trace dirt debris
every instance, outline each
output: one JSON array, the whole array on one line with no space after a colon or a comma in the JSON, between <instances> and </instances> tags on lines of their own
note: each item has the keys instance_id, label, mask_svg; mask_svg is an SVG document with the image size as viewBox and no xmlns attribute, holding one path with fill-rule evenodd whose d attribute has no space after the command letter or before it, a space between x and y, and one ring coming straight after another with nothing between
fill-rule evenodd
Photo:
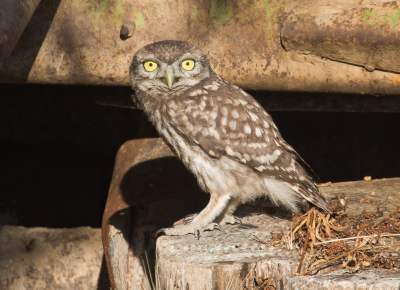
<instances>
[{"instance_id":1,"label":"dirt debris","mask_svg":"<svg viewBox=\"0 0 400 290\"><path fill-rule=\"evenodd\" d=\"M329 272L343 268L348 272L353 273L363 269L379 268L390 269L400 269L400 205L396 206L392 212L384 217L384 210L378 207L372 212L364 211L357 215L347 214L346 210L349 205L349 201L343 193L330 200L333 210L332 214L321 212L314 208L302 215L292 215L292 225L287 233L271 233L274 245L291 249L300 249L302 253L297 275L313 275L320 271Z\"/></svg>"}]
</instances>

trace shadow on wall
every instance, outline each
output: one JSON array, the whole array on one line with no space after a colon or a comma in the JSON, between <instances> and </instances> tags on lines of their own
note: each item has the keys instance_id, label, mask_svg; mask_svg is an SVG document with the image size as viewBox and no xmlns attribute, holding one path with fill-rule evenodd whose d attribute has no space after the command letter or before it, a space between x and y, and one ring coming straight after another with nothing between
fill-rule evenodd
<instances>
[{"instance_id":1,"label":"shadow on wall","mask_svg":"<svg viewBox=\"0 0 400 290\"><path fill-rule=\"evenodd\" d=\"M16 75L19 82L27 80L29 74L38 54L44 40L50 28L61 0L42 0L39 4L26 27L10 56L3 66L0 70L0 74L5 76L10 75Z\"/></svg>"}]
</instances>

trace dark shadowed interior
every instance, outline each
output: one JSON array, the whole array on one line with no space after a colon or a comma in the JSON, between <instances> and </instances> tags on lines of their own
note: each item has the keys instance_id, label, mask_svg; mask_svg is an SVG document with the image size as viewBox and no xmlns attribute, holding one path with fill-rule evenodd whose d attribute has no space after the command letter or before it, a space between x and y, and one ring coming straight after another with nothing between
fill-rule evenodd
<instances>
[{"instance_id":1,"label":"dark shadowed interior","mask_svg":"<svg viewBox=\"0 0 400 290\"><path fill-rule=\"evenodd\" d=\"M103 97L114 98L131 94L130 88L33 85L0 85L0 173L1 177L0 210L0 224L53 227L100 226L114 165L114 160L118 149L125 141L138 138L156 137L157 133L140 110L98 105L95 101ZM282 135L311 166L323 182L333 182L359 180L368 175L373 178L398 177L400 172L400 137L399 133L400 114L387 112L327 112L323 105L324 99L343 108L348 100L359 109L364 100L359 96L313 96L312 105L308 94L255 92L255 96L272 116ZM385 97L363 96L366 103L385 104ZM301 112L302 106L308 112ZM319 110L314 111L318 104Z\"/></svg>"}]
</instances>

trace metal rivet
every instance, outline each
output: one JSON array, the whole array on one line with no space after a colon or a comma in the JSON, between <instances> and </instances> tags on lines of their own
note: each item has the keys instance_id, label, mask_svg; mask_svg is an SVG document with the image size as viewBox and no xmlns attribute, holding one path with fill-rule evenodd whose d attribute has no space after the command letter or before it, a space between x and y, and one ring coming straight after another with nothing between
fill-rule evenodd
<instances>
[{"instance_id":1,"label":"metal rivet","mask_svg":"<svg viewBox=\"0 0 400 290\"><path fill-rule=\"evenodd\" d=\"M121 27L120 34L121 39L125 40L126 39L131 37L133 33L133 29L125 25L124 25Z\"/></svg>"}]
</instances>

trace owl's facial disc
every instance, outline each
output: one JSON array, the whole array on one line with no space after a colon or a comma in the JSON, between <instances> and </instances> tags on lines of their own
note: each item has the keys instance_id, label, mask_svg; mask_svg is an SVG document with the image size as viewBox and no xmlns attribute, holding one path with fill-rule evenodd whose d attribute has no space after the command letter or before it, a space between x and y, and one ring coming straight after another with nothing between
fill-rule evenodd
<instances>
[{"instance_id":1,"label":"owl's facial disc","mask_svg":"<svg viewBox=\"0 0 400 290\"><path fill-rule=\"evenodd\" d=\"M132 85L137 87L144 91L173 92L182 92L197 84L210 76L210 70L208 61L204 61L204 55L200 54L196 52L192 53L188 52L175 60L164 60L164 58L154 54L148 54L142 57L138 55L135 61L137 65L136 67L132 66L130 73Z\"/></svg>"}]
</instances>

